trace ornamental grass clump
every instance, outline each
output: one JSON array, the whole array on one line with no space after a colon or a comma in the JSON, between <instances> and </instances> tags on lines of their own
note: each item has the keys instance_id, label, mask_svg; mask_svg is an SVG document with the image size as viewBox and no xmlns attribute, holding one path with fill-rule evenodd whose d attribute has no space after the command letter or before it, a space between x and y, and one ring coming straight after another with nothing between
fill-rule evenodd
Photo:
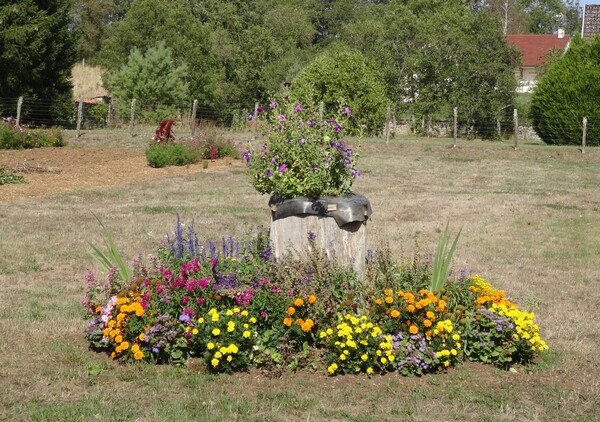
<instances>
[{"instance_id":1,"label":"ornamental grass clump","mask_svg":"<svg viewBox=\"0 0 600 422\"><path fill-rule=\"evenodd\" d=\"M317 110L313 105L298 103L286 94L280 101L271 101L268 107L257 109L264 115L267 122L266 139L259 148L243 153L252 184L260 194L274 195L283 199L303 196L311 199L326 196L339 196L349 193L354 180L358 178L360 173L356 166L358 154L344 139L344 128L353 111L346 107L341 106L337 114L325 119L321 119ZM249 115L249 119L255 119L259 116Z\"/></svg>"}]
</instances>

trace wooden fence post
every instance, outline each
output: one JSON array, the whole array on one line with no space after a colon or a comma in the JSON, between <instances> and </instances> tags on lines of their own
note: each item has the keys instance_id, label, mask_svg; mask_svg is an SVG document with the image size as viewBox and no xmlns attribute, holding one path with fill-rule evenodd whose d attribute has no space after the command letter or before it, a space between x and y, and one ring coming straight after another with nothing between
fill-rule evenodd
<instances>
[{"instance_id":1,"label":"wooden fence post","mask_svg":"<svg viewBox=\"0 0 600 422\"><path fill-rule=\"evenodd\" d=\"M457 145L457 128L458 124L457 119L458 108L454 106L453 111L453 115L454 119L453 124L453 147L456 147Z\"/></svg>"},{"instance_id":2,"label":"wooden fence post","mask_svg":"<svg viewBox=\"0 0 600 422\"><path fill-rule=\"evenodd\" d=\"M23 102L23 96L18 97L17 110L16 125L19 126L20 124L21 114L21 110Z\"/></svg>"},{"instance_id":3,"label":"wooden fence post","mask_svg":"<svg viewBox=\"0 0 600 422\"><path fill-rule=\"evenodd\" d=\"M136 104L136 99L134 98L131 103L130 123L129 127L130 129L130 136L132 137L136 136L134 134L135 114Z\"/></svg>"},{"instance_id":4,"label":"wooden fence post","mask_svg":"<svg viewBox=\"0 0 600 422\"><path fill-rule=\"evenodd\" d=\"M518 113L517 109L514 109L513 115L514 117L514 147L513 147L516 151L518 144Z\"/></svg>"},{"instance_id":5,"label":"wooden fence post","mask_svg":"<svg viewBox=\"0 0 600 422\"><path fill-rule=\"evenodd\" d=\"M322 100L319 104L319 115L320 123L324 122L323 121L324 107L324 103Z\"/></svg>"},{"instance_id":6,"label":"wooden fence post","mask_svg":"<svg viewBox=\"0 0 600 422\"><path fill-rule=\"evenodd\" d=\"M84 99L83 96L80 96L79 101L78 107L77 124L77 133L76 137L79 138L80 136L80 132L83 114L83 103Z\"/></svg>"},{"instance_id":7,"label":"wooden fence post","mask_svg":"<svg viewBox=\"0 0 600 422\"><path fill-rule=\"evenodd\" d=\"M585 154L586 141L587 127L587 117L584 117L583 120L583 124L582 143L582 149L581 147L582 154Z\"/></svg>"},{"instance_id":8,"label":"wooden fence post","mask_svg":"<svg viewBox=\"0 0 600 422\"><path fill-rule=\"evenodd\" d=\"M257 138L256 134L257 132L258 108L259 106L258 102L256 102L255 105L253 117L252 122L253 120L253 140L256 140Z\"/></svg>"},{"instance_id":9,"label":"wooden fence post","mask_svg":"<svg viewBox=\"0 0 600 422\"><path fill-rule=\"evenodd\" d=\"M191 128L191 134L192 138L195 134L196 124L196 114L197 112L198 100L194 98L193 102L191 118L190 122Z\"/></svg>"},{"instance_id":10,"label":"wooden fence post","mask_svg":"<svg viewBox=\"0 0 600 422\"><path fill-rule=\"evenodd\" d=\"M111 123L112 105L112 98L108 103L108 109L107 113L106 122L107 127L109 127Z\"/></svg>"},{"instance_id":11,"label":"wooden fence post","mask_svg":"<svg viewBox=\"0 0 600 422\"><path fill-rule=\"evenodd\" d=\"M386 113L386 125L385 136L386 144L389 143L389 135L390 117L390 106L388 103Z\"/></svg>"}]
</instances>

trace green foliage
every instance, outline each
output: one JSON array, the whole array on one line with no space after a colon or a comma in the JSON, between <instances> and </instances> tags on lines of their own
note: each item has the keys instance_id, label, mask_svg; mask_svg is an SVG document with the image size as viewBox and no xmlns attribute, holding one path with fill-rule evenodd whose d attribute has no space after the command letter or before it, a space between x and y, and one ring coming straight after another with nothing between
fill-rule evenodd
<instances>
[{"instance_id":1,"label":"green foliage","mask_svg":"<svg viewBox=\"0 0 600 422\"><path fill-rule=\"evenodd\" d=\"M75 61L75 52L76 36L71 30L72 23L70 12L73 0L61 0L37 2L31 1L10 1L1 2L0 10L0 98L15 98L23 96L30 100L43 100L51 103L50 108L44 110L24 107L22 113L22 121L26 122L63 123L72 117L71 76L71 68Z\"/></svg>"},{"instance_id":2,"label":"green foliage","mask_svg":"<svg viewBox=\"0 0 600 422\"><path fill-rule=\"evenodd\" d=\"M94 124L101 126L104 126L108 113L108 104L103 102L92 105L87 112L92 119Z\"/></svg>"},{"instance_id":3,"label":"green foliage","mask_svg":"<svg viewBox=\"0 0 600 422\"><path fill-rule=\"evenodd\" d=\"M0 185L10 184L21 183L25 183L25 178L22 176L7 171L3 168L0 167Z\"/></svg>"},{"instance_id":4,"label":"green foliage","mask_svg":"<svg viewBox=\"0 0 600 422\"><path fill-rule=\"evenodd\" d=\"M154 144L147 148L145 152L148 163L151 167L158 168L169 166L180 166L197 163L201 157L200 151L187 145L171 143L167 143L163 144Z\"/></svg>"},{"instance_id":5,"label":"green foliage","mask_svg":"<svg viewBox=\"0 0 600 422\"><path fill-rule=\"evenodd\" d=\"M121 282L124 283L128 282L132 276L132 272L125 262L120 252L117 247L111 234L100 220L96 217L101 227L101 234L107 251L103 251L92 243L88 242L88 245L92 248L93 252L92 256L97 263L107 272L111 272L115 268L118 270L117 275Z\"/></svg>"},{"instance_id":6,"label":"green foliage","mask_svg":"<svg viewBox=\"0 0 600 422\"><path fill-rule=\"evenodd\" d=\"M134 48L129 56L128 63L120 68L117 72L105 76L105 82L116 99L116 110L122 116L129 116L131 100L135 98L137 102L135 113L143 119L152 120L161 120L169 116L178 115L180 108L184 106L189 99L189 90L186 76L188 69L186 65L175 67L173 63L171 49L167 47L165 41L159 41L154 47L150 47L143 55L139 49Z\"/></svg>"},{"instance_id":7,"label":"green foliage","mask_svg":"<svg viewBox=\"0 0 600 422\"><path fill-rule=\"evenodd\" d=\"M6 123L0 123L0 149L24 149L46 147L61 147L67 145L60 129L56 128L50 129L37 129L33 130L20 126L16 126Z\"/></svg>"},{"instance_id":8,"label":"green foliage","mask_svg":"<svg viewBox=\"0 0 600 422\"><path fill-rule=\"evenodd\" d=\"M532 97L530 112L534 128L542 140L547 144L560 145L581 145L583 118L587 117L588 121L587 130L587 145L594 146L600 145L600 110L598 106L598 99L600 95L600 37L596 37L590 41L585 41L578 37L572 41L566 53L552 65L538 83Z\"/></svg>"},{"instance_id":9,"label":"green foliage","mask_svg":"<svg viewBox=\"0 0 600 422\"><path fill-rule=\"evenodd\" d=\"M439 292L442 288L448 279L450 266L452 258L457 246L461 231L459 231L449 250L448 249L448 242L450 238L448 230L449 230L449 223L447 223L438 243L434 257L433 256L431 283L429 290L435 292Z\"/></svg>"},{"instance_id":10,"label":"green foliage","mask_svg":"<svg viewBox=\"0 0 600 422\"><path fill-rule=\"evenodd\" d=\"M292 82L291 91L292 96L304 104L315 104L324 103L324 118L328 118L338 111L340 103L351 108L354 114L346 128L350 134L357 134L363 130L370 135L381 131L385 123L385 110L388 103L385 93L385 86L380 72L376 63L367 59L358 51L337 50L337 47L320 56L305 68Z\"/></svg>"}]
</instances>

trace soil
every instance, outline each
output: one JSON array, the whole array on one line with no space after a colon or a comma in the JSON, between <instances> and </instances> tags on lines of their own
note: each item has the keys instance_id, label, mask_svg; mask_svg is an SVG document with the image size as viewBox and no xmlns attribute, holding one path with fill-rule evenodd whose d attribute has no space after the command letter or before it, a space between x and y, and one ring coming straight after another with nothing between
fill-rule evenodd
<instances>
[{"instance_id":1,"label":"soil","mask_svg":"<svg viewBox=\"0 0 600 422\"><path fill-rule=\"evenodd\" d=\"M148 165L143 151L137 151L120 149L64 148L40 148L36 149L0 151L0 168L24 176L26 183L0 185L0 201L7 201L29 197L36 197L82 189L88 189L122 184L126 182L156 179L171 176L191 174L231 165L242 166L241 161L226 158L209 162L207 169L203 169L204 164L200 162L192 165L161 168L153 168Z\"/></svg>"}]
</instances>

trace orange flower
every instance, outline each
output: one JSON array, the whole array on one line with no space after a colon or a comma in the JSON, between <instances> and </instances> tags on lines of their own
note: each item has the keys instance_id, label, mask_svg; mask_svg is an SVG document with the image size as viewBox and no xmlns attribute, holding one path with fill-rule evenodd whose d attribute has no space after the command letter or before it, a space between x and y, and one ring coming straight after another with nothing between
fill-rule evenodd
<instances>
[{"instance_id":1,"label":"orange flower","mask_svg":"<svg viewBox=\"0 0 600 422\"><path fill-rule=\"evenodd\" d=\"M431 327L432 325L432 324L431 320L427 319L426 318L423 322L423 325L426 327Z\"/></svg>"},{"instance_id":2,"label":"orange flower","mask_svg":"<svg viewBox=\"0 0 600 422\"><path fill-rule=\"evenodd\" d=\"M434 320L435 318L435 314L431 311L427 311L426 315L428 319Z\"/></svg>"},{"instance_id":3,"label":"orange flower","mask_svg":"<svg viewBox=\"0 0 600 422\"><path fill-rule=\"evenodd\" d=\"M387 296L385 297L385 301L388 305L389 304L393 303L393 298L391 296Z\"/></svg>"},{"instance_id":4,"label":"orange flower","mask_svg":"<svg viewBox=\"0 0 600 422\"><path fill-rule=\"evenodd\" d=\"M408 304L407 310L410 312L414 312L415 310L415 306L411 304L409 306Z\"/></svg>"},{"instance_id":5,"label":"orange flower","mask_svg":"<svg viewBox=\"0 0 600 422\"><path fill-rule=\"evenodd\" d=\"M411 325L409 329L409 332L412 334L417 334L418 332L418 327L415 325Z\"/></svg>"},{"instance_id":6,"label":"orange flower","mask_svg":"<svg viewBox=\"0 0 600 422\"><path fill-rule=\"evenodd\" d=\"M308 296L307 300L309 304L313 304L315 303L317 299L316 296L311 294L311 295Z\"/></svg>"},{"instance_id":7,"label":"orange flower","mask_svg":"<svg viewBox=\"0 0 600 422\"><path fill-rule=\"evenodd\" d=\"M425 335L428 340L432 339L431 338L432 332L429 330L425 332Z\"/></svg>"},{"instance_id":8,"label":"orange flower","mask_svg":"<svg viewBox=\"0 0 600 422\"><path fill-rule=\"evenodd\" d=\"M419 294L423 295L421 296L426 296L429 292L429 291L425 289L421 289L420 291L419 289Z\"/></svg>"},{"instance_id":9,"label":"orange flower","mask_svg":"<svg viewBox=\"0 0 600 422\"><path fill-rule=\"evenodd\" d=\"M292 319L289 317L285 317L287 318L284 318L283 322L285 326L290 327L292 324Z\"/></svg>"},{"instance_id":10,"label":"orange flower","mask_svg":"<svg viewBox=\"0 0 600 422\"><path fill-rule=\"evenodd\" d=\"M293 316L294 315L296 311L294 307L289 307L287 312L289 316Z\"/></svg>"},{"instance_id":11,"label":"orange flower","mask_svg":"<svg viewBox=\"0 0 600 422\"><path fill-rule=\"evenodd\" d=\"M303 326L301 325L303 325L305 321L302 318L298 318L296 321L297 325L301 327Z\"/></svg>"},{"instance_id":12,"label":"orange flower","mask_svg":"<svg viewBox=\"0 0 600 422\"><path fill-rule=\"evenodd\" d=\"M390 289L386 289L384 292L384 293L386 296L390 296L392 295L392 291Z\"/></svg>"},{"instance_id":13,"label":"orange flower","mask_svg":"<svg viewBox=\"0 0 600 422\"><path fill-rule=\"evenodd\" d=\"M304 301L300 298L296 298L294 302L294 305L297 307L299 307L303 305L304 303Z\"/></svg>"},{"instance_id":14,"label":"orange flower","mask_svg":"<svg viewBox=\"0 0 600 422\"><path fill-rule=\"evenodd\" d=\"M97 307L96 305L95 311L96 313L100 313L101 309L101 307L99 304Z\"/></svg>"},{"instance_id":15,"label":"orange flower","mask_svg":"<svg viewBox=\"0 0 600 422\"><path fill-rule=\"evenodd\" d=\"M400 290L396 292L396 293L398 297L402 297L404 294L404 292Z\"/></svg>"},{"instance_id":16,"label":"orange flower","mask_svg":"<svg viewBox=\"0 0 600 422\"><path fill-rule=\"evenodd\" d=\"M137 360L141 360L144 356L143 352L140 350L138 350L138 351L134 353L134 359Z\"/></svg>"},{"instance_id":17,"label":"orange flower","mask_svg":"<svg viewBox=\"0 0 600 422\"><path fill-rule=\"evenodd\" d=\"M381 299L377 298L375 301L375 304L380 305L383 303Z\"/></svg>"},{"instance_id":18,"label":"orange flower","mask_svg":"<svg viewBox=\"0 0 600 422\"><path fill-rule=\"evenodd\" d=\"M391 311L391 314L392 318L398 318L400 316L400 312L396 309L395 309Z\"/></svg>"},{"instance_id":19,"label":"orange flower","mask_svg":"<svg viewBox=\"0 0 600 422\"><path fill-rule=\"evenodd\" d=\"M314 322L313 320L309 318L301 325L301 328L303 332L308 332L314 326Z\"/></svg>"}]
</instances>

